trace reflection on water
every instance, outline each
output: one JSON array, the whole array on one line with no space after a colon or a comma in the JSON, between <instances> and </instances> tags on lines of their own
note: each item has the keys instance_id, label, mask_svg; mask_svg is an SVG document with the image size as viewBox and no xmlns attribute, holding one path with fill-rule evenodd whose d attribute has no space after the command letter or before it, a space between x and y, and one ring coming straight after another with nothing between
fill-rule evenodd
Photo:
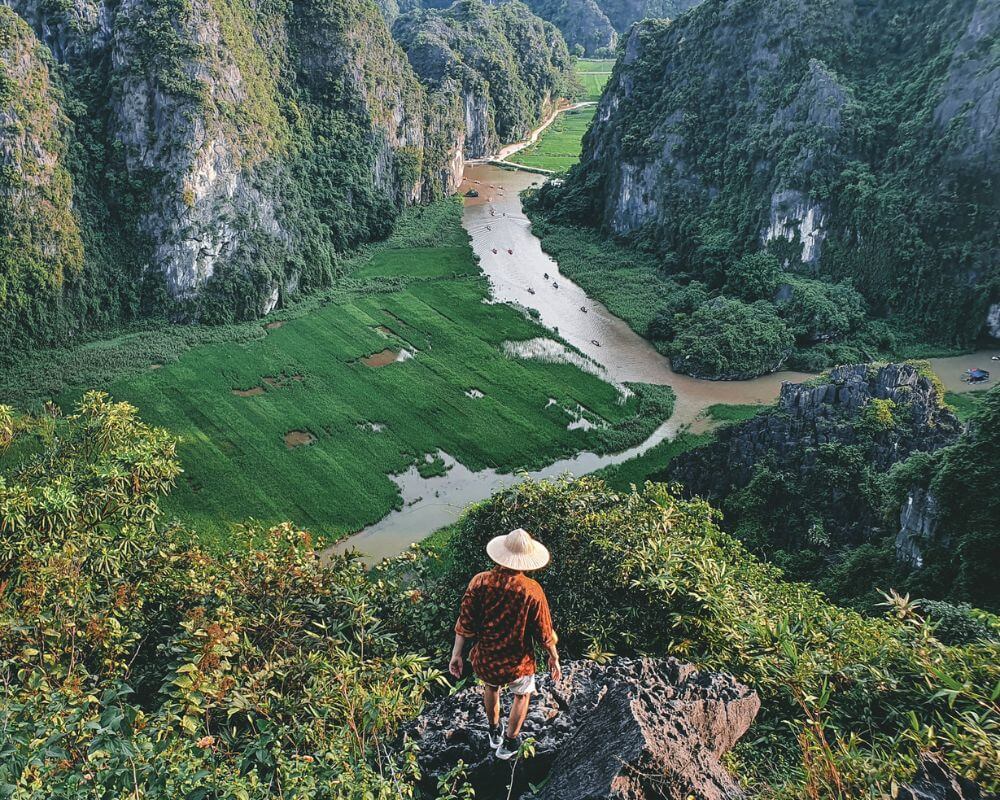
<instances>
[{"instance_id":1,"label":"reflection on water","mask_svg":"<svg viewBox=\"0 0 1000 800\"><path fill-rule=\"evenodd\" d=\"M619 385L626 381L670 385L676 393L675 413L640 445L618 454L599 456L588 451L532 472L501 474L489 469L474 473L443 452L439 454L449 468L445 475L422 479L415 467L392 479L399 485L404 508L330 548L331 553L357 549L370 561L394 555L458 518L466 507L526 477L538 479L569 473L580 475L633 458L685 428L699 433L707 422L698 415L711 404L773 403L783 381L799 381L812 377L806 373L783 372L741 382L717 382L693 379L673 372L666 357L560 272L557 263L543 252L522 209L518 193L541 179L537 175L478 164L467 167L461 193L475 187L481 197L466 200L463 221L484 272L489 277L493 301L510 302L538 312L538 320L584 354L585 360L560 344L539 338L523 344L505 343L505 349L511 356L570 361ZM1000 379L1000 362L990 361L1000 350L991 350L960 357L931 359L932 366L950 390L959 391L985 387L963 384L960 376L970 367L989 369Z\"/></svg>"}]
</instances>

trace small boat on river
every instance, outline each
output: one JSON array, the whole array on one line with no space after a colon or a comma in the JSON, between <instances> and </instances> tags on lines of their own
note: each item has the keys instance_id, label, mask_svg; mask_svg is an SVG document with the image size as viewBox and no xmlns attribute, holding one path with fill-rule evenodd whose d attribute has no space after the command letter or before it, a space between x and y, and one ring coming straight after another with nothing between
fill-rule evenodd
<instances>
[{"instance_id":1,"label":"small boat on river","mask_svg":"<svg viewBox=\"0 0 1000 800\"><path fill-rule=\"evenodd\" d=\"M527 289L528 293L533 295L535 294L535 290L531 287L530 287Z\"/></svg>"},{"instance_id":2,"label":"small boat on river","mask_svg":"<svg viewBox=\"0 0 1000 800\"><path fill-rule=\"evenodd\" d=\"M493 254L497 254L498 252L499 251L495 248L493 248L492 251Z\"/></svg>"},{"instance_id":3,"label":"small boat on river","mask_svg":"<svg viewBox=\"0 0 1000 800\"><path fill-rule=\"evenodd\" d=\"M591 342L594 345L598 347L602 346L601 345L599 341L595 339L592 339Z\"/></svg>"},{"instance_id":4,"label":"small boat on river","mask_svg":"<svg viewBox=\"0 0 1000 800\"><path fill-rule=\"evenodd\" d=\"M553 287L557 289L559 288L558 283L554 281L552 284Z\"/></svg>"},{"instance_id":5,"label":"small boat on river","mask_svg":"<svg viewBox=\"0 0 1000 800\"><path fill-rule=\"evenodd\" d=\"M513 250L509 248L508 247L507 253L511 255L513 254Z\"/></svg>"},{"instance_id":6,"label":"small boat on river","mask_svg":"<svg viewBox=\"0 0 1000 800\"><path fill-rule=\"evenodd\" d=\"M580 310L582 311L580 312L587 313L588 311L588 310L585 306L581 306Z\"/></svg>"}]
</instances>

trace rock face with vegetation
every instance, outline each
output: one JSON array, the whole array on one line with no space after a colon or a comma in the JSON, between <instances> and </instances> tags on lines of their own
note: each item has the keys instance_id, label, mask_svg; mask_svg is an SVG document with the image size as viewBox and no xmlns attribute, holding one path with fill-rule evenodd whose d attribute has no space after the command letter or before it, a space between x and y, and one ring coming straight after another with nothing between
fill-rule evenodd
<instances>
[{"instance_id":1,"label":"rock face with vegetation","mask_svg":"<svg viewBox=\"0 0 1000 800\"><path fill-rule=\"evenodd\" d=\"M79 274L83 263L83 247L78 218L73 206L73 180L65 165L68 121L60 106L62 97L50 78L50 60L26 23L8 9L0 5L0 299L15 315L27 311L34 296L49 302L58 297L66 281Z\"/></svg>"},{"instance_id":2,"label":"rock face with vegetation","mask_svg":"<svg viewBox=\"0 0 1000 800\"><path fill-rule=\"evenodd\" d=\"M556 100L570 93L571 65L564 38L552 24L541 20L519 1L490 6L480 0L461 0L448 8L416 11L397 17L392 30L420 79L430 88L436 103L458 105L454 113L463 123L464 153L467 158L481 158L491 155L501 143L523 140L553 107Z\"/></svg>"},{"instance_id":3,"label":"rock face with vegetation","mask_svg":"<svg viewBox=\"0 0 1000 800\"><path fill-rule=\"evenodd\" d=\"M535 739L534 755L517 770L511 797L533 797L539 800L598 800L628 797L637 800L684 800L691 795L709 800L743 797L743 793L719 760L749 729L761 703L753 691L726 675L705 672L672 659L640 659L616 658L604 666L590 660L567 663L558 685L547 675L540 677L539 689L523 728L525 736ZM480 690L470 688L430 705L407 730L404 737L419 747L418 763L429 791L461 761L469 780L481 800L507 797L511 765L497 760L489 746ZM532 794L529 784L543 784Z\"/></svg>"},{"instance_id":4,"label":"rock face with vegetation","mask_svg":"<svg viewBox=\"0 0 1000 800\"><path fill-rule=\"evenodd\" d=\"M251 4L240 0L127 0L121 3L84 2L56 5L28 0L11 0L12 8L34 31L3 8L4 39L17 39L17 73L4 76L5 115L17 123L0 128L0 153L23 151L21 129L38 138L41 169L34 171L32 192L46 192L53 202L27 211L23 202L4 205L15 231L35 230L40 207L51 217L50 242L37 241L17 261L4 252L4 272L24 273L24 259L33 259L49 291L24 286L0 299L4 347L57 340L84 328L106 325L147 313L225 321L265 314L289 296L330 282L342 251L386 234L401 206L438 197L455 189L462 169L460 120L449 107L430 100L374 4L313 0L287 7ZM15 201L29 171L25 164L0 176L0 194ZM58 81L49 78L51 58L59 62Z\"/></svg>"},{"instance_id":5,"label":"rock face with vegetation","mask_svg":"<svg viewBox=\"0 0 1000 800\"><path fill-rule=\"evenodd\" d=\"M543 191L543 203L570 222L591 224L662 254L669 270L717 287L724 283L726 268L743 254L766 249L789 271L831 282L850 280L874 312L918 326L930 340L967 345L983 332L991 305L998 301L999 216L996 212L1000 103L1000 9L993 0L936 0L918 5L899 0L859 3L854 0L720 0L701 4L670 23L648 20L632 28L584 145L583 160L564 185Z\"/></svg>"},{"instance_id":6,"label":"rock face with vegetation","mask_svg":"<svg viewBox=\"0 0 1000 800\"><path fill-rule=\"evenodd\" d=\"M970 602L993 609L1000 599L985 574L996 559L993 533L1000 520L993 491L986 487L1000 466L994 434L986 432L994 391L964 433L955 415L943 403L941 388L912 364L891 364L881 367L857 365L836 368L813 384L784 384L776 407L746 422L722 429L714 442L677 457L667 470L667 477L722 506L727 527L761 555L780 564L792 578L817 581L832 597L870 607L877 599L874 589L890 585L911 588L923 596Z\"/></svg>"}]
</instances>

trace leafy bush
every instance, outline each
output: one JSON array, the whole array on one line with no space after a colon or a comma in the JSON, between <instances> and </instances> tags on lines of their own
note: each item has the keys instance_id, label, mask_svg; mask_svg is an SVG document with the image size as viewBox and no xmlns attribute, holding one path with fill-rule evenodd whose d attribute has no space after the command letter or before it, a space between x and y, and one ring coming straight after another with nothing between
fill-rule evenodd
<instances>
[{"instance_id":1,"label":"leafy bush","mask_svg":"<svg viewBox=\"0 0 1000 800\"><path fill-rule=\"evenodd\" d=\"M778 303L778 312L789 326L799 343L810 343L842 339L854 332L862 325L866 317L866 304L861 295L846 283L833 284L795 277L788 280L790 296Z\"/></svg>"},{"instance_id":2,"label":"leafy bush","mask_svg":"<svg viewBox=\"0 0 1000 800\"><path fill-rule=\"evenodd\" d=\"M1000 711L994 687L1000 685L1000 646L991 641L951 647L935 637L933 626L908 599L891 594L889 616L873 620L831 604L813 589L783 580L779 570L756 560L734 539L717 529L715 512L702 501L684 501L663 485L648 484L640 493L617 493L595 478L519 484L472 509L450 537L447 566L432 577L425 567L418 567L419 602L399 601L412 645L442 648L462 591L471 574L490 565L483 547L497 533L524 526L552 551L551 565L537 575L551 602L562 648L568 657L583 655L599 658L611 652L673 655L732 673L755 688L762 696L762 711L749 738L736 749L742 779L776 797L883 797L912 770L918 747L940 748L953 767L991 788L1000 786ZM412 571L413 555L401 568Z\"/></svg>"},{"instance_id":3,"label":"leafy bush","mask_svg":"<svg viewBox=\"0 0 1000 800\"><path fill-rule=\"evenodd\" d=\"M0 407L0 446L2 450L0 559L0 731L0 797L142 796L147 798L234 797L412 798L413 762L406 753L390 756L387 749L399 723L415 715L425 692L441 678L423 657L402 653L374 612L375 589L358 563L339 558L322 564L310 547L308 535L284 525L267 532L251 528L235 534L232 550L215 558L192 544L189 533L163 523L157 503L180 473L170 436L139 421L133 408L91 392L69 418L26 419Z\"/></svg>"},{"instance_id":4,"label":"leafy bush","mask_svg":"<svg viewBox=\"0 0 1000 800\"><path fill-rule=\"evenodd\" d=\"M781 271L778 259L764 250L746 254L727 270L724 291L728 294L750 302L758 300L770 300L777 289Z\"/></svg>"},{"instance_id":5,"label":"leafy bush","mask_svg":"<svg viewBox=\"0 0 1000 800\"><path fill-rule=\"evenodd\" d=\"M794 343L794 339L784 323L767 303L746 304L736 299L718 298L699 307L691 314L675 322L679 332L671 347L674 369L694 376L727 379L736 379L752 377L774 371L780 367L789 354Z\"/></svg>"}]
</instances>

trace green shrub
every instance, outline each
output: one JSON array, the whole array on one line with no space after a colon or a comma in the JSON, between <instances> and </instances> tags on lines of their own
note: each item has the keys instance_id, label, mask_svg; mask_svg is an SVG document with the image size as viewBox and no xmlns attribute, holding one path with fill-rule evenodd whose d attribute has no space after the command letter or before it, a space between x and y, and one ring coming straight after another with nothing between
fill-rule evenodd
<instances>
[{"instance_id":1,"label":"green shrub","mask_svg":"<svg viewBox=\"0 0 1000 800\"><path fill-rule=\"evenodd\" d=\"M424 693L441 678L423 657L402 653L374 612L375 589L359 564L341 558L322 564L310 547L308 535L283 524L268 532L247 528L228 552L214 557L191 543L191 534L163 522L157 503L180 473L170 436L137 420L134 408L92 392L70 418L25 419L0 406L0 502L4 520L0 534L0 797L240 797L413 798L414 763L408 754L386 755L399 723L418 713Z\"/></svg>"},{"instance_id":2,"label":"green shrub","mask_svg":"<svg viewBox=\"0 0 1000 800\"><path fill-rule=\"evenodd\" d=\"M724 291L728 294L750 302L758 300L770 300L777 289L781 271L778 259L764 250L746 254L727 270Z\"/></svg>"},{"instance_id":3,"label":"green shrub","mask_svg":"<svg viewBox=\"0 0 1000 800\"><path fill-rule=\"evenodd\" d=\"M674 369L700 377L729 378L751 377L771 372L779 368L792 349L794 339L784 323L767 303L746 304L736 299L718 298L700 306L692 314L674 322L679 332L671 347Z\"/></svg>"}]
</instances>

